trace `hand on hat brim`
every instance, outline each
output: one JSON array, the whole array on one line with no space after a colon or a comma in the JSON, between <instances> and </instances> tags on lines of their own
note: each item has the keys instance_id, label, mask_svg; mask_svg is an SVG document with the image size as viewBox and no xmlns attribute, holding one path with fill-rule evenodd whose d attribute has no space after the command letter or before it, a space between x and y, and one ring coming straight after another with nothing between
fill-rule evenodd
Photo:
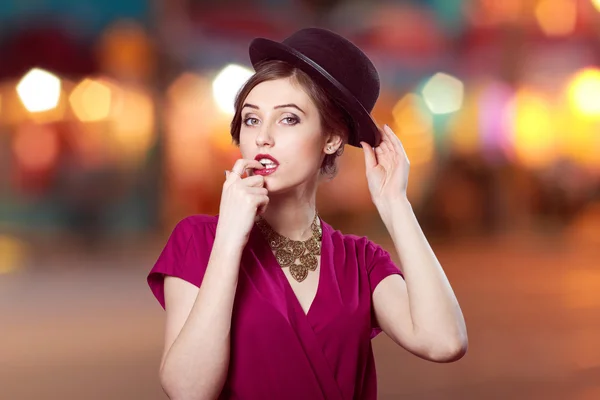
<instances>
[{"instance_id":1,"label":"hand on hat brim","mask_svg":"<svg viewBox=\"0 0 600 400\"><path fill-rule=\"evenodd\" d=\"M365 156L366 175L371 196L376 205L382 202L391 201L406 198L406 193L408 181L409 165L409 160L399 139L389 126L385 125L381 131L381 143L375 149L365 142L359 142L362 148Z\"/></svg>"}]
</instances>

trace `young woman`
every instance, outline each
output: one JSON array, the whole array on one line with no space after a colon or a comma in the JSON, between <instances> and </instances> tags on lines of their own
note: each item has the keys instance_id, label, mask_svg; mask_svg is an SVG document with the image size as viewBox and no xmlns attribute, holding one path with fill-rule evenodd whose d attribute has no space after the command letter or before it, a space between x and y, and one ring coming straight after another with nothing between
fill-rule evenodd
<instances>
[{"instance_id":1,"label":"young woman","mask_svg":"<svg viewBox=\"0 0 600 400\"><path fill-rule=\"evenodd\" d=\"M176 227L147 279L152 291L166 311L165 347L160 367L160 381L170 399L377 399L376 374L370 339L382 330L396 343L420 357L437 362L451 362L463 356L467 347L467 335L462 313L448 281L419 226L406 195L409 164L400 142L388 126L380 130L369 116L379 94L379 76L369 59L351 42L327 30L313 28L300 30L281 43L257 38L250 44L250 57L256 71L238 95L230 132L243 157L226 173L218 216L197 215L185 218ZM393 263L388 253L369 239L340 233L319 218L314 200L320 179L335 173L335 163L345 144L363 147L368 185L373 201L392 238L403 270Z\"/></svg>"}]
</instances>

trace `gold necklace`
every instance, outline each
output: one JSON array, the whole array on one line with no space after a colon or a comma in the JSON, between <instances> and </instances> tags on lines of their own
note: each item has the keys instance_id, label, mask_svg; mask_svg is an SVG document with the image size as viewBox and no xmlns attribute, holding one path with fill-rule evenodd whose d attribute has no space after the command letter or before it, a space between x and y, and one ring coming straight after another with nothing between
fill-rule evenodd
<instances>
[{"instance_id":1,"label":"gold necklace","mask_svg":"<svg viewBox=\"0 0 600 400\"><path fill-rule=\"evenodd\" d=\"M315 271L318 265L318 257L321 253L322 229L319 223L318 214L315 212L315 217L311 225L312 237L304 241L300 241L292 240L274 231L268 223L260 216L256 224L261 231L274 253L279 265L283 268L289 267L291 276L297 281L301 282L305 280L308 275L308 271Z\"/></svg>"}]
</instances>

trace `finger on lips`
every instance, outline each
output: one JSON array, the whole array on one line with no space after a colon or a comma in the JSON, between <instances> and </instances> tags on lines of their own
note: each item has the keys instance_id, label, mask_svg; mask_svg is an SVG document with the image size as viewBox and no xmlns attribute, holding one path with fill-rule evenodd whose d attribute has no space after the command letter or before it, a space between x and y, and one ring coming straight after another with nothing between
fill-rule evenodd
<instances>
[{"instance_id":1,"label":"finger on lips","mask_svg":"<svg viewBox=\"0 0 600 400\"><path fill-rule=\"evenodd\" d=\"M247 169L260 169L264 168L264 166L256 160L242 159L238 159L240 160L237 160L233 167L231 171L238 175L239 177L243 177L242 176Z\"/></svg>"}]
</instances>

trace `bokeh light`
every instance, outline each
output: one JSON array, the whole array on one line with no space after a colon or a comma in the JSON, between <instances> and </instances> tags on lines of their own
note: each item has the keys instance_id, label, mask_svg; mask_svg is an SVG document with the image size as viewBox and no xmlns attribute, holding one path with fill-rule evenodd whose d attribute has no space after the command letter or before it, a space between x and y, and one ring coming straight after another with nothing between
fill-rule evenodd
<instances>
[{"instance_id":1,"label":"bokeh light","mask_svg":"<svg viewBox=\"0 0 600 400\"><path fill-rule=\"evenodd\" d=\"M595 116L600 115L600 69L594 68L587 68L575 74L568 86L568 95L572 105L575 109L584 115L588 115Z\"/></svg>"},{"instance_id":2,"label":"bokeh light","mask_svg":"<svg viewBox=\"0 0 600 400\"><path fill-rule=\"evenodd\" d=\"M18 84L16 89L20 99L23 104L28 111L33 113L51 110L57 106L61 95L61 81L57 76L47 71L38 68L34 68L25 75Z\"/></svg>"},{"instance_id":3,"label":"bokeh light","mask_svg":"<svg viewBox=\"0 0 600 400\"><path fill-rule=\"evenodd\" d=\"M129 87L122 90L120 104L117 110L111 113L111 136L114 141L115 150L122 155L122 159L125 164L134 165L140 161L155 141L156 137L155 122L155 111L154 102L148 91L134 87Z\"/></svg>"},{"instance_id":4,"label":"bokeh light","mask_svg":"<svg viewBox=\"0 0 600 400\"><path fill-rule=\"evenodd\" d=\"M573 32L575 28L577 17L577 5L575 1L571 0L540 0L535 9L535 15L539 25L543 32L549 36L565 36Z\"/></svg>"},{"instance_id":5,"label":"bokeh light","mask_svg":"<svg viewBox=\"0 0 600 400\"><path fill-rule=\"evenodd\" d=\"M482 90L479 98L478 111L479 126L477 128L480 132L481 139L484 149L495 151L498 150L504 151L508 150L508 140L510 136L513 122L513 110L510 105L514 95L514 91L506 84L499 82L493 82Z\"/></svg>"},{"instance_id":6,"label":"bokeh light","mask_svg":"<svg viewBox=\"0 0 600 400\"><path fill-rule=\"evenodd\" d=\"M103 71L122 78L140 80L149 78L153 73L155 66L155 59L152 47L151 39L143 26L136 21L123 19L116 21L107 28L98 44L97 52L99 57L99 62Z\"/></svg>"},{"instance_id":7,"label":"bokeh light","mask_svg":"<svg viewBox=\"0 0 600 400\"><path fill-rule=\"evenodd\" d=\"M85 79L78 84L70 95L69 100L72 109L78 119L83 122L99 121L108 117L111 109L111 91L110 87L97 80Z\"/></svg>"},{"instance_id":8,"label":"bokeh light","mask_svg":"<svg viewBox=\"0 0 600 400\"><path fill-rule=\"evenodd\" d=\"M515 154L519 161L525 165L532 168L541 168L547 166L556 158L558 147L555 125L553 122L553 111L545 96L530 89L521 89L517 93L511 106L514 111L514 122L513 143Z\"/></svg>"},{"instance_id":9,"label":"bokeh light","mask_svg":"<svg viewBox=\"0 0 600 400\"><path fill-rule=\"evenodd\" d=\"M214 105L212 101L211 82L203 76L189 72L185 72L176 79L169 87L167 93L168 98L165 123L167 132L166 141L168 170L171 175L171 181L183 187L188 187L207 178L206 170L213 160L210 149L207 145L208 136L214 122Z\"/></svg>"},{"instance_id":10,"label":"bokeh light","mask_svg":"<svg viewBox=\"0 0 600 400\"><path fill-rule=\"evenodd\" d=\"M464 92L464 84L458 79L450 75L443 73L437 73L426 83L422 90L422 94L425 102L433 114L449 114L457 111L462 107Z\"/></svg>"},{"instance_id":11,"label":"bokeh light","mask_svg":"<svg viewBox=\"0 0 600 400\"><path fill-rule=\"evenodd\" d=\"M397 102L392 111L394 122L393 129L402 141L403 146L412 165L417 165L426 163L431 161L434 154L433 119L431 115L424 110L425 107L423 99L419 96L411 93L405 96Z\"/></svg>"},{"instance_id":12,"label":"bokeh light","mask_svg":"<svg viewBox=\"0 0 600 400\"><path fill-rule=\"evenodd\" d=\"M22 167L28 170L44 170L50 167L57 161L59 150L59 143L56 131L52 127L52 125L46 125L31 123L21 125L17 131L13 143L13 151L18 162Z\"/></svg>"},{"instance_id":13,"label":"bokeh light","mask_svg":"<svg viewBox=\"0 0 600 400\"><path fill-rule=\"evenodd\" d=\"M229 64L217 75L213 82L213 95L219 109L226 113L231 114L235 113L234 103L236 94L248 79L253 75L253 71L245 67L234 64Z\"/></svg>"},{"instance_id":14,"label":"bokeh light","mask_svg":"<svg viewBox=\"0 0 600 400\"><path fill-rule=\"evenodd\" d=\"M26 255L27 247L24 242L15 237L3 234L0 237L0 275L17 271L21 267Z\"/></svg>"}]
</instances>

